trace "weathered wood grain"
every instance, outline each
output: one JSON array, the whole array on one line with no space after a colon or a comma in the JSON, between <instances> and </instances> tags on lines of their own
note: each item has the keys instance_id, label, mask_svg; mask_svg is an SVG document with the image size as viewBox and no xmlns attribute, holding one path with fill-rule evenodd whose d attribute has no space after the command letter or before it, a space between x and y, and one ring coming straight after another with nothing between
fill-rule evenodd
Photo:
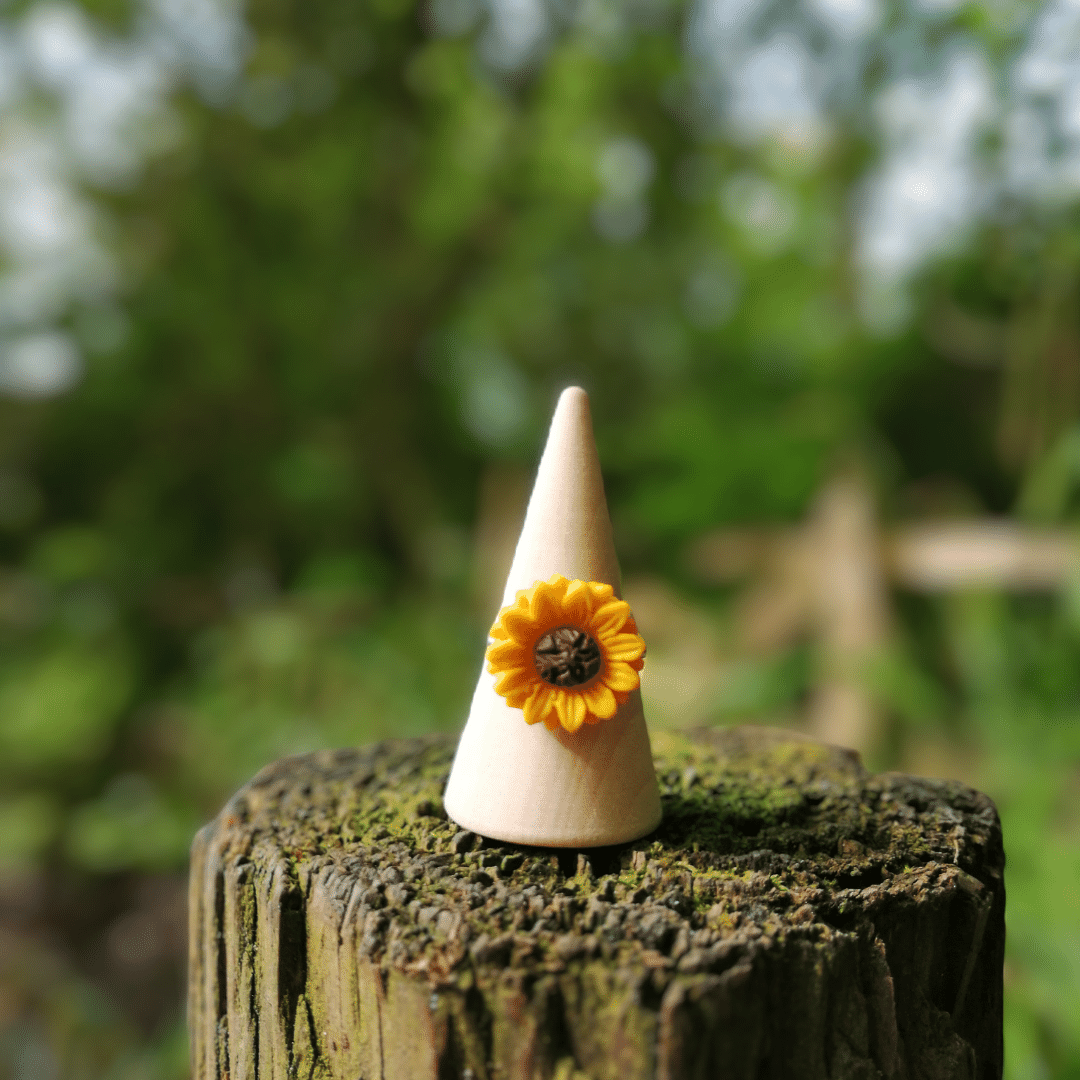
<instances>
[{"instance_id":1,"label":"weathered wood grain","mask_svg":"<svg viewBox=\"0 0 1080 1080\"><path fill-rule=\"evenodd\" d=\"M435 738L308 755L275 763L242 789L194 841L191 879L190 1027L194 1080L357 1080L725 1078L832 1080L990 1080L1001 1076L1004 861L998 817L990 799L956 783L865 773L853 755L781 733L738 728L689 741L657 739L665 818L657 833L622 848L553 851L497 845L456 829L443 815L441 796L454 744Z\"/></svg>"}]
</instances>

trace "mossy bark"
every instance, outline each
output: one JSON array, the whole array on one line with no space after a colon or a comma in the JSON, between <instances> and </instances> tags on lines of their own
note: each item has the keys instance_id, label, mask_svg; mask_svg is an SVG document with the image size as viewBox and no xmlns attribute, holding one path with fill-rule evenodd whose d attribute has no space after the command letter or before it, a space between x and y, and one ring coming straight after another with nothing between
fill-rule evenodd
<instances>
[{"instance_id":1,"label":"mossy bark","mask_svg":"<svg viewBox=\"0 0 1080 1080\"><path fill-rule=\"evenodd\" d=\"M705 1078L989 1080L1002 1074L1003 855L999 822L991 800L959 784L863 771L854 755L765 728L655 739L665 816L655 834L625 847L578 852L515 848L460 832L443 814L441 798L454 743L436 738L307 755L273 764L242 789L196 839L192 853L189 1017L194 1080L450 1080L609 1080Z\"/></svg>"}]
</instances>

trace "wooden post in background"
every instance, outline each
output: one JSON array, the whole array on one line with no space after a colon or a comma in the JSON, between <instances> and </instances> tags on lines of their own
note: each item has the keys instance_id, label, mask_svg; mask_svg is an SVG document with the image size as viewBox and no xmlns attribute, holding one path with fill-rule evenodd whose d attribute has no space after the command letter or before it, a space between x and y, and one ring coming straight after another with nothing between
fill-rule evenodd
<instances>
[{"instance_id":1,"label":"wooden post in background","mask_svg":"<svg viewBox=\"0 0 1080 1080\"><path fill-rule=\"evenodd\" d=\"M880 738L881 716L866 686L866 668L886 643L889 625L887 588L883 572L873 495L865 476L854 468L835 475L820 494L810 523L812 622L818 651L818 675L809 709L808 730L823 741L867 752Z\"/></svg>"},{"instance_id":2,"label":"wooden post in background","mask_svg":"<svg viewBox=\"0 0 1080 1080\"><path fill-rule=\"evenodd\" d=\"M686 549L687 568L706 584L747 582L738 605L741 646L749 653L767 653L808 637L816 656L812 690L805 718L806 729L819 738L866 753L872 752L881 733L882 719L867 682L868 665L890 645L892 589L940 595L975 588L1025 593L1061 590L1080 580L1080 539L1071 530L1034 527L1006 519L913 522L885 528L876 518L873 493L864 474L854 469L836 474L821 491L806 522L787 528L746 527L719 529L699 537Z\"/></svg>"}]
</instances>

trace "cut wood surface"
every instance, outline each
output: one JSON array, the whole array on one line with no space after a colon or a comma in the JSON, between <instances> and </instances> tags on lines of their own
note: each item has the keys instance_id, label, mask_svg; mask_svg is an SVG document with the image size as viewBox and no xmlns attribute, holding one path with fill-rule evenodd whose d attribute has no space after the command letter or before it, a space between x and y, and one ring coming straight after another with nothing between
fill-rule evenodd
<instances>
[{"instance_id":1,"label":"cut wood surface","mask_svg":"<svg viewBox=\"0 0 1080 1080\"><path fill-rule=\"evenodd\" d=\"M454 742L435 738L305 755L272 764L242 789L194 842L191 877L190 1029L194 1080L284 1080L332 1077L353 1080L725 1078L954 1080L1001 1077L1004 920L1003 855L998 818L990 799L958 783L865 773L854 755L783 732L733 728L688 740L662 735L655 740L665 819L651 836L620 848L551 851L493 844L448 823L440 803Z\"/></svg>"}]
</instances>

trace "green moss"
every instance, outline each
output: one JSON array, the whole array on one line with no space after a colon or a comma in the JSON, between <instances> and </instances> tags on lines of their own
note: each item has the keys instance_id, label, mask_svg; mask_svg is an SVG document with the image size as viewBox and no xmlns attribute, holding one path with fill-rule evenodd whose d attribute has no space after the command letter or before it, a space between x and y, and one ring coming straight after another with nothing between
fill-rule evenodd
<instances>
[{"instance_id":1,"label":"green moss","mask_svg":"<svg viewBox=\"0 0 1080 1080\"><path fill-rule=\"evenodd\" d=\"M729 969L746 970L761 951L787 950L795 967L806 962L810 986L841 934L891 892L906 902L968 874L1000 891L1000 834L991 803L968 788L897 776L869 777L851 754L774 733L736 730L689 739L658 738L654 749L665 817L655 833L632 844L584 851L514 847L462 832L445 815L440 798L452 760L453 743L439 738L311 755L273 765L237 795L214 827L221 850L249 853L257 868L236 908L244 925L275 918L260 882L284 864L294 883L294 897L280 906L280 954L256 956L253 933L242 938L258 984L279 986L290 1058L301 1076L319 1077L334 1053L335 1021L324 1009L327 958L346 954L381 971L382 991L426 985L434 995L421 1003L452 1067L485 1076L485 1063L540 1053L548 1063L541 1075L556 1075L568 1059L592 1061L596 1079L654 1076L661 1003L670 992L693 996ZM302 907L310 909L318 889L322 906L304 947ZM348 918L350 941L324 925L326 918Z\"/></svg>"},{"instance_id":2,"label":"green moss","mask_svg":"<svg viewBox=\"0 0 1080 1080\"><path fill-rule=\"evenodd\" d=\"M386 963L401 964L423 961L450 970L463 944L487 941L493 964L507 961L503 940L537 924L534 948L551 956L559 934L601 931L609 918L640 920L643 901L661 904L690 929L735 929L751 908L775 911L779 929L808 890L865 887L937 858L944 852L978 862L986 828L956 832L956 811L923 812L941 793L911 791L912 778L870 777L851 754L788 736L739 731L703 734L698 741L666 735L656 740L656 761L664 808L663 823L653 835L630 845L584 852L514 847L461 832L445 815L441 799L454 748L446 738L385 744L371 751L311 757L313 783L289 790L271 827L298 884L307 881L314 866L358 856L375 870L392 864L401 870L399 889L377 880L376 911L384 904L387 929L373 946ZM646 947L651 939L669 944L672 932L655 927L628 936ZM254 781L254 791L273 778Z\"/></svg>"}]
</instances>

